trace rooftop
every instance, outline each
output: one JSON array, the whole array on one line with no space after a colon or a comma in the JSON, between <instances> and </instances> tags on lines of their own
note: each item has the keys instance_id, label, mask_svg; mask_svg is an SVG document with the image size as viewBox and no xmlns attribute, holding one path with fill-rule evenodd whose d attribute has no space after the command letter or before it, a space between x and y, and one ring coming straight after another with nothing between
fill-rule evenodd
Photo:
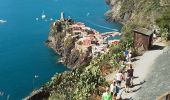
<instances>
[{"instance_id":1,"label":"rooftop","mask_svg":"<svg viewBox=\"0 0 170 100\"><path fill-rule=\"evenodd\" d=\"M138 29L135 29L132 31L145 35L149 36L154 32L145 28L136 28Z\"/></svg>"}]
</instances>

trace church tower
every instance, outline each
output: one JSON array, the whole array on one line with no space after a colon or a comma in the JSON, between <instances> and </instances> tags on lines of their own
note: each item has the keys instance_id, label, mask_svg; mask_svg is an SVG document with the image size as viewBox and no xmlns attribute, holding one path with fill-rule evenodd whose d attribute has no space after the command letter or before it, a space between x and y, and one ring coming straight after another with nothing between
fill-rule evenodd
<instances>
[{"instance_id":1,"label":"church tower","mask_svg":"<svg viewBox=\"0 0 170 100\"><path fill-rule=\"evenodd\" d=\"M64 21L64 12L61 12L61 15L60 20L63 21Z\"/></svg>"}]
</instances>

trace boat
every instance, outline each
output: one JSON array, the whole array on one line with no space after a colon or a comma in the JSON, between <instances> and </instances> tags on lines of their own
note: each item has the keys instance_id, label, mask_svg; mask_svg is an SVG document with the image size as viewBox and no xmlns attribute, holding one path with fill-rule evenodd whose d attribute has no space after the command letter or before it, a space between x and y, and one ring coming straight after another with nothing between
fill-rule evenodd
<instances>
[{"instance_id":1,"label":"boat","mask_svg":"<svg viewBox=\"0 0 170 100\"><path fill-rule=\"evenodd\" d=\"M36 75L35 74L34 78L38 78L40 76Z\"/></svg>"},{"instance_id":2,"label":"boat","mask_svg":"<svg viewBox=\"0 0 170 100\"><path fill-rule=\"evenodd\" d=\"M40 18L36 18L37 22L39 19Z\"/></svg>"},{"instance_id":3,"label":"boat","mask_svg":"<svg viewBox=\"0 0 170 100\"><path fill-rule=\"evenodd\" d=\"M0 23L3 23L1 24L8 22L5 20L0 19Z\"/></svg>"},{"instance_id":4,"label":"boat","mask_svg":"<svg viewBox=\"0 0 170 100\"><path fill-rule=\"evenodd\" d=\"M44 19L46 18L46 15L44 14L44 10L42 13L42 17L41 15L42 19Z\"/></svg>"},{"instance_id":5,"label":"boat","mask_svg":"<svg viewBox=\"0 0 170 100\"><path fill-rule=\"evenodd\" d=\"M87 16L91 15L90 14L89 11L86 15Z\"/></svg>"},{"instance_id":6,"label":"boat","mask_svg":"<svg viewBox=\"0 0 170 100\"><path fill-rule=\"evenodd\" d=\"M53 18L50 18L51 21L53 21Z\"/></svg>"}]
</instances>

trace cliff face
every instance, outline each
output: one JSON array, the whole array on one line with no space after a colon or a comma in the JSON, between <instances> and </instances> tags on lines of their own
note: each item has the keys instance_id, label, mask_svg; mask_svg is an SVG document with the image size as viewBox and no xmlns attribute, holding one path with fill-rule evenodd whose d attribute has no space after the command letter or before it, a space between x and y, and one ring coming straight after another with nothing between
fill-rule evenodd
<instances>
[{"instance_id":1,"label":"cliff face","mask_svg":"<svg viewBox=\"0 0 170 100\"><path fill-rule=\"evenodd\" d=\"M61 57L60 62L69 67L70 68L75 68L79 66L82 66L89 63L91 59L90 53L91 55L91 51L89 48L87 52L82 52L76 49L75 47L75 43L80 37L73 34L70 28L71 25L75 23L71 20L66 20L62 21L60 20L58 21L53 23L53 24L50 31L48 41L47 43L49 47L56 51Z\"/></svg>"},{"instance_id":2,"label":"cliff face","mask_svg":"<svg viewBox=\"0 0 170 100\"><path fill-rule=\"evenodd\" d=\"M133 22L141 24L146 25L149 27L149 25L151 25L155 24L155 20L160 17L161 14L162 16L162 13L166 12L169 8L170 3L169 0L106 0L106 2L110 5L111 9L107 12L106 13L105 15L108 16L109 19L112 20L118 21L124 23Z\"/></svg>"}]
</instances>

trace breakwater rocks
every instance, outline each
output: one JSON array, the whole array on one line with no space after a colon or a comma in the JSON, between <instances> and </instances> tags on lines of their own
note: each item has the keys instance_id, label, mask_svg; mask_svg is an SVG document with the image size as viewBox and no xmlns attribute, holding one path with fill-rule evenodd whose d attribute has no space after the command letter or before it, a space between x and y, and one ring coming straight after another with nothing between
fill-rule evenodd
<instances>
[{"instance_id":1,"label":"breakwater rocks","mask_svg":"<svg viewBox=\"0 0 170 100\"><path fill-rule=\"evenodd\" d=\"M73 26L76 22L70 19L61 19L55 22L51 25L51 28L47 42L46 42L50 48L51 48L61 56L60 60L59 61L68 67L73 69L81 65L81 66L89 63L90 62L92 57L90 56L92 51L91 52L91 48L84 47L78 48L76 45L76 41L80 39L81 35L80 37L81 32L79 32L79 28L81 28L81 26Z\"/></svg>"}]
</instances>

